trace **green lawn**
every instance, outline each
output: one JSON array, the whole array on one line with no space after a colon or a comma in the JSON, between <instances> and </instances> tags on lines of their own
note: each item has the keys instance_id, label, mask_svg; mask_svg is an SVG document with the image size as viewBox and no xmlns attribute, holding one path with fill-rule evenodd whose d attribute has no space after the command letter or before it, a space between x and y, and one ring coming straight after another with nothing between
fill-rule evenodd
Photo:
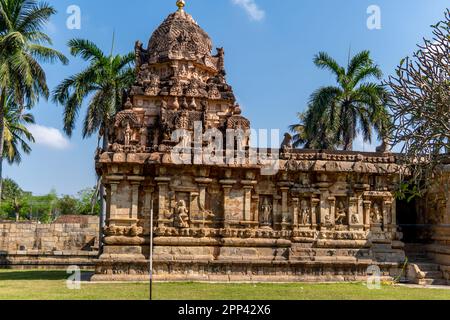
<instances>
[{"instance_id":1,"label":"green lawn","mask_svg":"<svg viewBox=\"0 0 450 320\"><path fill-rule=\"evenodd\" d=\"M193 283L156 283L154 287L155 298L167 300L200 300L204 299L219 300L232 300L236 299L249 300L279 299L294 300L321 300L325 299L346 300L362 299L367 300L385 299L390 300L415 299L429 299L450 300L450 290L441 289L409 288L401 286L384 285L381 290L370 290L362 283L326 284L218 284ZM65 271L28 271L0 270L0 300L10 299L47 300L103 300L107 299L118 300L133 299L131 300L148 299L149 293L148 284L143 283L115 284L93 284L83 283L80 290L68 290L65 282L67 275Z\"/></svg>"}]
</instances>

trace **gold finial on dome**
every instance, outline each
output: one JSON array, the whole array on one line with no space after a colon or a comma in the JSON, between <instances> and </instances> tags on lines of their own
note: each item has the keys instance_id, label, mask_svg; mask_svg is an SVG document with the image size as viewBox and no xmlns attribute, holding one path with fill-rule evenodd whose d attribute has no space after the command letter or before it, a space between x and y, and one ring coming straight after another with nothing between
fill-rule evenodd
<instances>
[{"instance_id":1,"label":"gold finial on dome","mask_svg":"<svg viewBox=\"0 0 450 320\"><path fill-rule=\"evenodd\" d=\"M176 4L178 8L178 11L183 11L183 10L185 6L185 0L177 0Z\"/></svg>"}]
</instances>

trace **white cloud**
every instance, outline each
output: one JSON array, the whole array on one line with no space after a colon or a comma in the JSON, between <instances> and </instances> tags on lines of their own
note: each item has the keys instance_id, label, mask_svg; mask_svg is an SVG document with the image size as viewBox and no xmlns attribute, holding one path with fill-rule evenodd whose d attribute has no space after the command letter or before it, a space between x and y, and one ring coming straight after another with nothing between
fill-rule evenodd
<instances>
[{"instance_id":1,"label":"white cloud","mask_svg":"<svg viewBox=\"0 0 450 320\"><path fill-rule=\"evenodd\" d=\"M37 125L33 124L28 126L28 129L33 135L37 144L48 147L54 149L60 149L58 150L67 149L70 145L68 140L58 129L54 128Z\"/></svg>"},{"instance_id":2,"label":"white cloud","mask_svg":"<svg viewBox=\"0 0 450 320\"><path fill-rule=\"evenodd\" d=\"M246 11L249 16L251 20L258 21L262 21L265 17L265 11L260 8L256 3L255 0L232 0L233 4L237 5L241 7Z\"/></svg>"}]
</instances>

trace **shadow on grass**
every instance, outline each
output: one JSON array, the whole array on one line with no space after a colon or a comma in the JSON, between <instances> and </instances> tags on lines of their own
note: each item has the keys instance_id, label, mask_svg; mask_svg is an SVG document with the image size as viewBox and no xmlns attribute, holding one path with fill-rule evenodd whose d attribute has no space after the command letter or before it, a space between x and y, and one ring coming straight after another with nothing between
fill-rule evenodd
<instances>
[{"instance_id":1,"label":"shadow on grass","mask_svg":"<svg viewBox=\"0 0 450 320\"><path fill-rule=\"evenodd\" d=\"M22 280L39 281L39 280L43 281L54 280L54 281L59 280L66 280L70 275L66 271L62 270L0 270L0 281L14 281L18 280L18 281ZM81 280L83 281L90 278L92 274L91 272L82 272Z\"/></svg>"}]
</instances>

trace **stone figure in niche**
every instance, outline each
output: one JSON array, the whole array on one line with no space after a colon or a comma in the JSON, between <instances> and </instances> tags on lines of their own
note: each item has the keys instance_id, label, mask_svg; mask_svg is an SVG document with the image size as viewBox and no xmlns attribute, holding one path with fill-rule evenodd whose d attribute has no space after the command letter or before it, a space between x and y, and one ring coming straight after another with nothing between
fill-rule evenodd
<instances>
[{"instance_id":1,"label":"stone figure in niche","mask_svg":"<svg viewBox=\"0 0 450 320\"><path fill-rule=\"evenodd\" d=\"M360 222L360 220L358 214L354 213L353 215L352 213L352 219L351 217L352 224L359 224Z\"/></svg>"},{"instance_id":2,"label":"stone figure in niche","mask_svg":"<svg viewBox=\"0 0 450 320\"><path fill-rule=\"evenodd\" d=\"M132 135L133 131L130 126L130 124L127 120L124 134L124 144L127 146L131 145Z\"/></svg>"},{"instance_id":3,"label":"stone figure in niche","mask_svg":"<svg viewBox=\"0 0 450 320\"><path fill-rule=\"evenodd\" d=\"M341 201L340 200L336 209L336 224L338 225L342 225L344 224L347 217L347 214L344 203Z\"/></svg>"},{"instance_id":4,"label":"stone figure in niche","mask_svg":"<svg viewBox=\"0 0 450 320\"><path fill-rule=\"evenodd\" d=\"M176 209L175 222L174 220L175 227L182 228L189 228L189 211L186 206L186 204L184 200L180 200L177 205Z\"/></svg>"},{"instance_id":5,"label":"stone figure in niche","mask_svg":"<svg viewBox=\"0 0 450 320\"><path fill-rule=\"evenodd\" d=\"M271 218L273 210L273 206L270 203L269 199L266 196L266 199L265 197L261 206L261 224L264 226L270 226L271 224Z\"/></svg>"},{"instance_id":6,"label":"stone figure in niche","mask_svg":"<svg viewBox=\"0 0 450 320\"><path fill-rule=\"evenodd\" d=\"M140 143L142 147L146 147L147 146L148 138L148 130L145 126L140 129Z\"/></svg>"},{"instance_id":7,"label":"stone figure in niche","mask_svg":"<svg viewBox=\"0 0 450 320\"><path fill-rule=\"evenodd\" d=\"M302 200L301 202L300 219L302 225L309 225L311 222L311 211L307 201L306 200Z\"/></svg>"},{"instance_id":8,"label":"stone figure in niche","mask_svg":"<svg viewBox=\"0 0 450 320\"><path fill-rule=\"evenodd\" d=\"M374 224L381 224L382 222L382 215L380 207L378 203L375 203L372 209L371 214L371 222Z\"/></svg>"}]
</instances>

